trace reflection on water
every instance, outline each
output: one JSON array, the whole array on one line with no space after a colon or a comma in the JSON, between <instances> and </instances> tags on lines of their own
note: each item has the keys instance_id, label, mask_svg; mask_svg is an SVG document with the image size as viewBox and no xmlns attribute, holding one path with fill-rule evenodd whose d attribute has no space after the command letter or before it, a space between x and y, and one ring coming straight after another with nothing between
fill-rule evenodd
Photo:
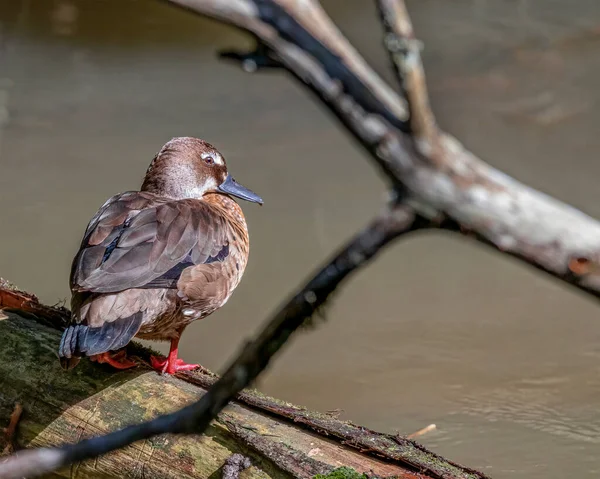
<instances>
[{"instance_id":1,"label":"reflection on water","mask_svg":"<svg viewBox=\"0 0 600 479\"><path fill-rule=\"evenodd\" d=\"M246 276L226 308L186 330L181 347L183 357L217 370L293 288L381 206L383 183L347 135L306 92L280 72L249 75L215 58L216 49L248 44L248 40L233 30L159 3L127 0L14 0L0 4L0 173L1 274L52 303L67 298L69 265L88 219L109 195L137 187L153 154L171 136L196 135L213 142L227 157L234 175L266 199L263 209L244 205L251 231L252 252ZM596 477L600 469L600 366L598 304L514 261L447 234L418 234L392 247L339 293L327 312L328 320L315 333L298 335L260 383L264 391L319 410L343 408L347 418L375 429L408 433L434 422L439 427L422 441L454 460L482 469L497 478ZM488 161L518 178L600 217L598 109L600 72L600 3L596 0L428 0L408 2L418 33L426 45L424 55L434 108L440 123ZM371 2L332 0L324 3L344 32L383 75L390 79Z\"/></svg>"}]
</instances>

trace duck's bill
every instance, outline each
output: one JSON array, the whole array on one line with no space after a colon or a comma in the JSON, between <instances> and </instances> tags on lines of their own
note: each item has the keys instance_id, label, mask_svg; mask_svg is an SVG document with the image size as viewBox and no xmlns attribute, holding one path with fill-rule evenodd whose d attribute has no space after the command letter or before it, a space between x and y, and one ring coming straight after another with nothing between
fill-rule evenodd
<instances>
[{"instance_id":1,"label":"duck's bill","mask_svg":"<svg viewBox=\"0 0 600 479\"><path fill-rule=\"evenodd\" d=\"M261 205L263 204L262 198L257 195L253 192L247 188L236 182L231 176L232 175L227 175L225 181L217 188L220 192L251 202L257 203Z\"/></svg>"}]
</instances>

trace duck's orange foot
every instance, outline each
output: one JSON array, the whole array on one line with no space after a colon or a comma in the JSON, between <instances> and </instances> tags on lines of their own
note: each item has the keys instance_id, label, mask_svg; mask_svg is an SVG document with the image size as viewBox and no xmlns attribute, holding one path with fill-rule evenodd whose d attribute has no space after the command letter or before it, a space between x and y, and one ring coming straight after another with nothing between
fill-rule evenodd
<instances>
[{"instance_id":1,"label":"duck's orange foot","mask_svg":"<svg viewBox=\"0 0 600 479\"><path fill-rule=\"evenodd\" d=\"M190 364L186 363L181 359L177 358L172 360L170 358L151 356L150 358L152 367L157 371L161 373L173 374L179 371L188 371L200 368L200 364Z\"/></svg>"},{"instance_id":2,"label":"duck's orange foot","mask_svg":"<svg viewBox=\"0 0 600 479\"><path fill-rule=\"evenodd\" d=\"M120 351L116 353L107 352L98 355L90 356L90 360L100 363L106 363L117 369L121 370L135 367L139 364L127 358L125 349Z\"/></svg>"}]
</instances>

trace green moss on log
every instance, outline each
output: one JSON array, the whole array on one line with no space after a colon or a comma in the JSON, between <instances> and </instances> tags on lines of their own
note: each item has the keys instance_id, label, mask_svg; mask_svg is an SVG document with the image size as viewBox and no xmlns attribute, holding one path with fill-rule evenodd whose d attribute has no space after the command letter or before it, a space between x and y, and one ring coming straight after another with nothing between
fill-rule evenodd
<instances>
[{"instance_id":1,"label":"green moss on log","mask_svg":"<svg viewBox=\"0 0 600 479\"><path fill-rule=\"evenodd\" d=\"M359 473L353 469L348 467L341 467L336 469L325 475L321 474L314 476L314 479L368 479L367 475Z\"/></svg>"}]
</instances>

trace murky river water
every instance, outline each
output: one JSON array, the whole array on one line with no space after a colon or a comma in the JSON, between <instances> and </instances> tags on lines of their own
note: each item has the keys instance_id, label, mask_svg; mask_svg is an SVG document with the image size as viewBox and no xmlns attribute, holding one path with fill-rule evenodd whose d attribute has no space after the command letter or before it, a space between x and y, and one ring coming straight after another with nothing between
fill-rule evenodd
<instances>
[{"instance_id":1,"label":"murky river water","mask_svg":"<svg viewBox=\"0 0 600 479\"><path fill-rule=\"evenodd\" d=\"M382 183L364 156L313 98L281 72L249 75L215 58L217 48L246 45L247 40L237 32L158 2L136 0L9 0L1 2L0 111L0 274L51 303L68 298L68 269L87 221L108 196L137 187L154 152L172 136L193 135L207 139L224 153L235 176L265 198L265 206L244 205L251 231L252 254L245 278L225 309L187 329L180 348L184 358L218 370L288 293L382 205ZM399 242L345 286L328 310L328 321L312 334L299 334L260 381L263 391L318 410L344 409L344 417L378 430L408 433L434 422L439 428L421 440L439 453L500 478L597 477L600 472L600 310L597 303L531 269L470 242L444 234L427 233ZM600 218L600 114L600 3L596 0L413 0L408 3L419 36L427 43L424 55L434 108L440 123L489 163ZM339 0L323 2L343 31L386 79L389 74L371 1Z\"/></svg>"}]
</instances>

